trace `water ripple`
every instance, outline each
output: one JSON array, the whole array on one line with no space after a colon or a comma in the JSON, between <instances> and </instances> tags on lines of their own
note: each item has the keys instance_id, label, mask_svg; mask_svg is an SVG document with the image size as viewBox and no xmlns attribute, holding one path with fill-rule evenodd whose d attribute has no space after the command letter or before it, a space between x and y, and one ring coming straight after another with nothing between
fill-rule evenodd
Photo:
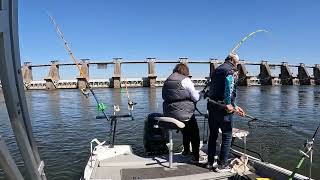
<instances>
[{"instance_id":1,"label":"water ripple","mask_svg":"<svg viewBox=\"0 0 320 180\"><path fill-rule=\"evenodd\" d=\"M45 162L45 169L48 179L79 179L87 162L89 154L90 142L94 137L104 141L108 136L110 125L105 119L95 119L97 112L96 103L92 96L86 98L77 90L58 90L56 91L30 91L26 93L29 110L31 116L34 135L42 158ZM238 87L238 104L244 107L247 112L268 123L287 123L294 124L291 128L268 127L257 127L252 129L248 128L246 119L235 117L235 123L236 127L249 130L248 147L261 153L265 159L271 162L290 169L294 168L299 150L306 139L311 137L319 120L320 88L317 86L283 86L267 87ZM121 144L130 144L136 153L143 153L143 126L146 115L150 112L162 112L161 88L152 89L144 88L134 88L129 90L131 98L138 103L134 111L135 120L123 119L118 121L116 143ZM0 89L0 133L5 139L11 154L21 168L23 163L12 132L2 93ZM95 89L96 93L101 101L107 104L109 115L113 110L113 104L120 105L122 112L127 112L127 97L120 90L110 89ZM320 169L319 143L316 142L315 161L314 169ZM201 100L198 104L200 111L206 112L206 102ZM181 134L175 134L175 141L177 145L181 142ZM320 171L314 171L314 178L320 179ZM200 133L202 139L203 124L199 122ZM0 179L3 179L3 172L0 171ZM304 174L308 173L307 169L302 169Z\"/></svg>"}]
</instances>

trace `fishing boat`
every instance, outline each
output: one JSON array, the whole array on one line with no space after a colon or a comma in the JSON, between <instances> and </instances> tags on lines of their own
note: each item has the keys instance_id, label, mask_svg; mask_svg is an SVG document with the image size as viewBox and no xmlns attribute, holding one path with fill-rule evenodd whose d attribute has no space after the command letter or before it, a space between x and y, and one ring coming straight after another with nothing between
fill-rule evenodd
<instances>
[{"instance_id":1,"label":"fishing boat","mask_svg":"<svg viewBox=\"0 0 320 180\"><path fill-rule=\"evenodd\" d=\"M115 115L111 116L112 132L110 132L110 140L101 142L97 139L93 139L90 143L90 157L85 168L82 180L106 179L121 180L144 179L166 179L171 180L175 179L179 180L192 179L219 179L223 180L236 179L244 179L248 180L263 179L288 180L293 173L292 171L283 168L264 161L259 153L246 149L246 138L250 132L234 128L233 131L233 142L239 138L245 144L244 148L238 146L233 143L231 150L231 155L230 164L232 168L230 172L219 173L206 168L206 162L196 164L190 163L190 158L182 156L181 152L173 152L173 137L174 131L178 130L184 127L183 123L172 118L164 117L158 113L151 113L146 118L144 126L144 146L145 154L139 155L134 153L130 145L119 145L115 144L116 136L116 130L117 122L124 121L126 117L130 117L133 115ZM207 160L207 141L203 139L200 146L200 155ZM301 180L306 180L310 178L295 173L292 179ZM258 158L248 154L245 152L252 152L258 154ZM204 114L204 120L208 117Z\"/></svg>"},{"instance_id":2,"label":"fishing boat","mask_svg":"<svg viewBox=\"0 0 320 180\"><path fill-rule=\"evenodd\" d=\"M232 179L253 179L266 178L278 180L289 179L305 180L310 178L298 174L270 163L264 162L262 158L257 158L247 154L246 146L242 150L232 148L232 159L229 160L232 167L232 171L223 173L219 173L206 169L202 163L198 164L191 164L190 159L182 157L181 154L173 151L173 132L184 127L183 123L172 118L164 117L158 113L151 113L146 117L144 129L144 144L146 155L141 155L135 154L130 145L120 145L116 144L116 131L117 123L129 118L133 119L132 111L135 104L128 96L128 114L119 114L119 106L114 106L114 113L108 116L104 111L104 106L98 100L90 86L88 85L88 90L94 97L97 102L98 106L102 111L103 116L98 118L103 118L110 121L110 139L102 141L95 139L91 140L90 156L84 171L82 179L91 180L114 179L112 180L124 179L219 179L223 180ZM41 160L33 134L25 96L21 67L19 48L18 25L18 11L17 0L0 0L0 72L2 83L2 87L11 124L19 148L24 161L25 171L29 179L36 180L45 180L46 176L44 172L45 163ZM0 135L0 165L4 170L7 178L11 180L22 180L24 179L8 150L4 140ZM233 129L233 138L242 139L245 146L247 136L249 132L237 129ZM302 163L305 157L309 157L309 151L312 158L312 146L313 140L312 143L307 143L307 151L302 152L303 156ZM202 157L206 157L207 142L202 141L200 148ZM76 60L72 54L65 41L66 47L74 60Z\"/></svg>"}]
</instances>

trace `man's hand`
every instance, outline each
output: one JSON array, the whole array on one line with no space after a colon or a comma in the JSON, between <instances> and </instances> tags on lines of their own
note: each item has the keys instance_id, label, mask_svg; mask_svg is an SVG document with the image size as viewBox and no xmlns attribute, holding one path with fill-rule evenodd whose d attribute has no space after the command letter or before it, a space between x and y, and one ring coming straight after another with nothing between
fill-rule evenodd
<instances>
[{"instance_id":1,"label":"man's hand","mask_svg":"<svg viewBox=\"0 0 320 180\"><path fill-rule=\"evenodd\" d=\"M228 113L234 112L235 111L234 107L230 104L228 105L226 105L226 109Z\"/></svg>"},{"instance_id":2,"label":"man's hand","mask_svg":"<svg viewBox=\"0 0 320 180\"><path fill-rule=\"evenodd\" d=\"M238 106L236 110L236 113L243 117L245 116L245 114L244 110L240 107Z\"/></svg>"}]
</instances>

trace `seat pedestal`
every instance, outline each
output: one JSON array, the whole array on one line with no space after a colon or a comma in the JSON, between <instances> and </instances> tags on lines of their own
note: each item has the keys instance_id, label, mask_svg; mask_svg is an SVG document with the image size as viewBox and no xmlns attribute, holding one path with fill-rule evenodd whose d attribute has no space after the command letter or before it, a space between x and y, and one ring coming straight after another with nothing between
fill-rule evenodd
<instances>
[{"instance_id":1,"label":"seat pedestal","mask_svg":"<svg viewBox=\"0 0 320 180\"><path fill-rule=\"evenodd\" d=\"M173 118L167 117L155 117L155 120L158 121L157 126L159 128L168 129L169 133L169 167L170 169L173 168L173 138L172 131L174 130L181 129L185 127L185 124L180 121L177 120Z\"/></svg>"}]
</instances>

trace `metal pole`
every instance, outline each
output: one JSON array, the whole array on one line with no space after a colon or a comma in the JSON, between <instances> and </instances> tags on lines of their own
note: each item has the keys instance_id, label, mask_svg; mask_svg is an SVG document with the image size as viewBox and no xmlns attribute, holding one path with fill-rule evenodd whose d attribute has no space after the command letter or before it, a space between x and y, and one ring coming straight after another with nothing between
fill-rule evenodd
<instances>
[{"instance_id":1,"label":"metal pole","mask_svg":"<svg viewBox=\"0 0 320 180\"><path fill-rule=\"evenodd\" d=\"M169 130L169 168L170 168L174 167L172 166L173 162L173 143L172 134L172 130Z\"/></svg>"},{"instance_id":2,"label":"metal pole","mask_svg":"<svg viewBox=\"0 0 320 180\"><path fill-rule=\"evenodd\" d=\"M309 179L313 178L312 177L312 172L313 158L313 147L310 148L312 148L310 152L310 159L309 172Z\"/></svg>"},{"instance_id":3,"label":"metal pole","mask_svg":"<svg viewBox=\"0 0 320 180\"><path fill-rule=\"evenodd\" d=\"M245 157L244 162L244 172L246 172L247 162L248 157L247 154L247 140L245 135L244 138L244 159Z\"/></svg>"},{"instance_id":4,"label":"metal pole","mask_svg":"<svg viewBox=\"0 0 320 180\"><path fill-rule=\"evenodd\" d=\"M8 149L4 141L4 140L0 134L0 165L4 171L6 176L9 180L23 180L23 178L19 170L10 154Z\"/></svg>"},{"instance_id":5,"label":"metal pole","mask_svg":"<svg viewBox=\"0 0 320 180\"><path fill-rule=\"evenodd\" d=\"M203 130L203 134L202 139L203 143L206 143L205 139L205 135L206 123L206 119L204 116Z\"/></svg>"},{"instance_id":6,"label":"metal pole","mask_svg":"<svg viewBox=\"0 0 320 180\"><path fill-rule=\"evenodd\" d=\"M18 5L17 0L3 0L0 12L1 19L0 30L0 75L2 82L2 87L11 124L19 148L24 161L25 166L30 179L37 180L46 179L43 172L43 163L41 160L33 137L31 124L25 96L24 87L22 76L20 59L18 29Z\"/></svg>"},{"instance_id":7,"label":"metal pole","mask_svg":"<svg viewBox=\"0 0 320 180\"><path fill-rule=\"evenodd\" d=\"M112 140L112 144L110 146L112 149L114 147L115 143L116 130L117 122L117 117L115 117L114 120L113 133Z\"/></svg>"}]
</instances>

